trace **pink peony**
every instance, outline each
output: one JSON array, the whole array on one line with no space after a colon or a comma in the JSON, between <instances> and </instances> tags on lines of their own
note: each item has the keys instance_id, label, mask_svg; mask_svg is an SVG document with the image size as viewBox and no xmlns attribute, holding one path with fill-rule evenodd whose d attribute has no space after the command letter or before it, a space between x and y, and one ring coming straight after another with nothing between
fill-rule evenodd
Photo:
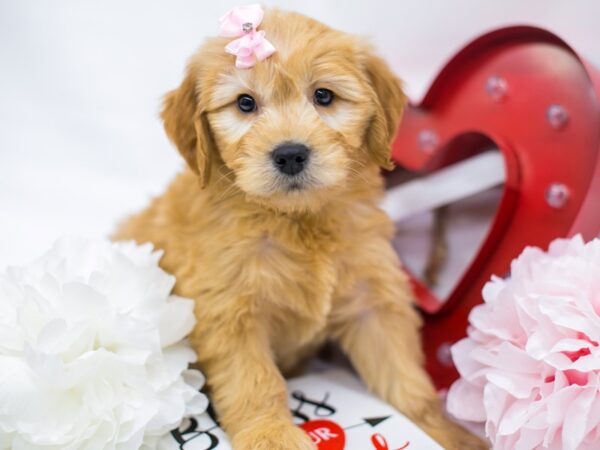
<instances>
[{"instance_id":1,"label":"pink peony","mask_svg":"<svg viewBox=\"0 0 600 450\"><path fill-rule=\"evenodd\" d=\"M538 248L528 248L511 264L511 276L507 279L493 277L482 290L485 303L474 308L470 315L468 337L453 345L452 354L461 378L453 384L448 394L448 410L459 419L485 423L485 430L495 449L520 450L538 449L585 450L600 450L600 238L585 244L580 235L570 239L560 239L553 242L547 253Z\"/></svg>"}]
</instances>

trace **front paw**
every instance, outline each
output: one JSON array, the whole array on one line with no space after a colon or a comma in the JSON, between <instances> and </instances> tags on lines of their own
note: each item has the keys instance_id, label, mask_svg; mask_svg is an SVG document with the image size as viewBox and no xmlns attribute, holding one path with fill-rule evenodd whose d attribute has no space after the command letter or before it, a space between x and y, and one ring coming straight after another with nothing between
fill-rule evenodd
<instances>
[{"instance_id":1,"label":"front paw","mask_svg":"<svg viewBox=\"0 0 600 450\"><path fill-rule=\"evenodd\" d=\"M254 423L253 426L240 431L233 438L232 444L233 450L316 450L317 448L312 442L311 438L301 429L286 421L270 422L265 422Z\"/></svg>"}]
</instances>

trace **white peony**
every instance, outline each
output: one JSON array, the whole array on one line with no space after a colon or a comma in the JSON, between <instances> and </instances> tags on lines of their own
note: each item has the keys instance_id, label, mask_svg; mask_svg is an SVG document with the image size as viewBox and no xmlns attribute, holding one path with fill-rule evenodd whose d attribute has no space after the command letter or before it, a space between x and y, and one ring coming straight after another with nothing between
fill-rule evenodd
<instances>
[{"instance_id":1,"label":"white peony","mask_svg":"<svg viewBox=\"0 0 600 450\"><path fill-rule=\"evenodd\" d=\"M99 449L123 449L156 448L164 435L179 425L183 417L204 412L208 403L206 397L198 391L204 380L198 371L188 369L188 363L195 361L195 353L183 340L195 324L192 301L170 295L175 279L157 266L162 252L154 252L150 244L139 246L133 243L113 243L106 240L61 239L40 259L25 268L10 268L0 276L0 449Z\"/></svg>"}]
</instances>

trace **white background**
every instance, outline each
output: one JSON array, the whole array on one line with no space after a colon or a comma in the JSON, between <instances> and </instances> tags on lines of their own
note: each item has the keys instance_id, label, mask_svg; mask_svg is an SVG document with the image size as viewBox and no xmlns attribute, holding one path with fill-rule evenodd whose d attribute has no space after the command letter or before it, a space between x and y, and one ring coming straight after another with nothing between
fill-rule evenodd
<instances>
[{"instance_id":1,"label":"white background","mask_svg":"<svg viewBox=\"0 0 600 450\"><path fill-rule=\"evenodd\" d=\"M186 60L205 36L216 34L218 17L237 2L189 0L168 1L86 0L0 0L0 266L25 263L47 248L55 238L62 234L107 235L123 215L144 205L151 196L160 192L182 163L165 138L158 116L161 95L178 84ZM502 25L534 24L551 29L595 63L600 66L600 0L426 0L370 0L302 1L267 1L263 3L303 12L337 28L369 37L405 83L409 94L415 99L421 96L432 78L450 56L478 34Z\"/></svg>"}]
</instances>

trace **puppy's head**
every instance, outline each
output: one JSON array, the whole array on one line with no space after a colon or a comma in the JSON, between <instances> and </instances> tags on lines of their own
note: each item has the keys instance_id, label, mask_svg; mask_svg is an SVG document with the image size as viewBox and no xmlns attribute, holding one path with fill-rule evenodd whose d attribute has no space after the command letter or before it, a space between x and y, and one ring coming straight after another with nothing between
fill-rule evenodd
<instances>
[{"instance_id":1,"label":"puppy's head","mask_svg":"<svg viewBox=\"0 0 600 450\"><path fill-rule=\"evenodd\" d=\"M267 12L260 28L266 31L266 37L276 48L276 53L249 69L235 69L234 58L223 49L230 39L217 38L207 41L192 58L181 86L166 96L162 115L167 133L204 187L218 180L229 179L251 200L284 210L315 210L356 183L364 183L365 174L377 167L391 168L389 145L398 124L404 103L404 96L398 82L385 63L358 39L298 14L272 10Z\"/></svg>"}]
</instances>

